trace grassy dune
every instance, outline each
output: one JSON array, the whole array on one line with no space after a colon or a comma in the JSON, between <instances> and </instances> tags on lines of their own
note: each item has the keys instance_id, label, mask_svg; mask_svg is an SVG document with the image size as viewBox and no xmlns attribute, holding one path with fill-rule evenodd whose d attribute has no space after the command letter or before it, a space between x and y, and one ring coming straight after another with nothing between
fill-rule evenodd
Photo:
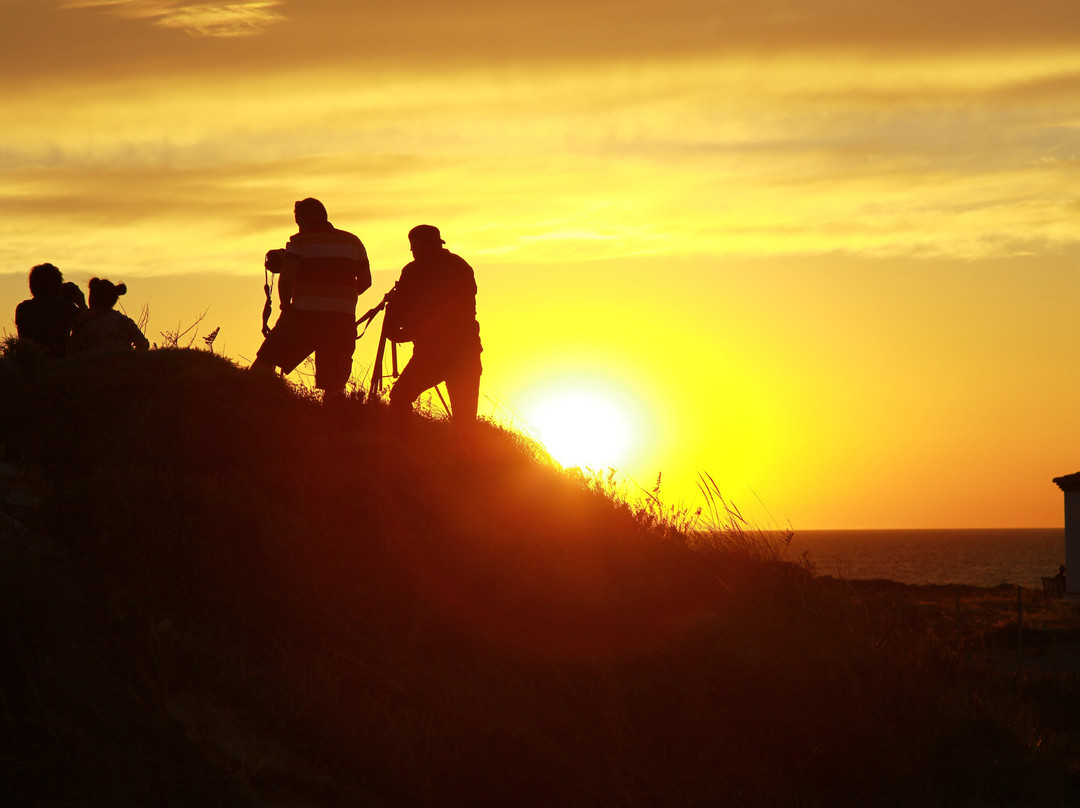
<instances>
[{"instance_id":1,"label":"grassy dune","mask_svg":"<svg viewBox=\"0 0 1080 808\"><path fill-rule=\"evenodd\" d=\"M1080 679L1067 669L1045 672L1001 662L1009 614L975 621L977 591L954 610L951 593L823 579L736 523L690 535L685 516L623 500L604 480L562 472L522 436L484 423L478 447L466 455L448 423L426 418L408 446L386 432L384 405L353 396L344 412L330 415L305 394L204 351L169 350L43 365L9 348L0 365L0 439L5 446L0 525L0 758L0 804L7 806L478 806L983 806L1073 804L1080 798Z\"/></svg>"}]
</instances>

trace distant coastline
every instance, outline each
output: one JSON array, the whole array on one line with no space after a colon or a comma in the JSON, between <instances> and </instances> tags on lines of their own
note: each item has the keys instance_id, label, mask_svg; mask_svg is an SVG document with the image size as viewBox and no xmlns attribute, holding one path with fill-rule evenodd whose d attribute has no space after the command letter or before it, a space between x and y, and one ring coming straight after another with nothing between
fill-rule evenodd
<instances>
[{"instance_id":1,"label":"distant coastline","mask_svg":"<svg viewBox=\"0 0 1080 808\"><path fill-rule=\"evenodd\" d=\"M956 584L985 587L1007 584L1036 588L1041 586L1041 577L1055 574L1059 565L1064 563L1064 527L1042 528L933 529L890 529L796 530L788 548L792 557L808 557L818 574L855 579L884 579L910 584Z\"/></svg>"}]
</instances>

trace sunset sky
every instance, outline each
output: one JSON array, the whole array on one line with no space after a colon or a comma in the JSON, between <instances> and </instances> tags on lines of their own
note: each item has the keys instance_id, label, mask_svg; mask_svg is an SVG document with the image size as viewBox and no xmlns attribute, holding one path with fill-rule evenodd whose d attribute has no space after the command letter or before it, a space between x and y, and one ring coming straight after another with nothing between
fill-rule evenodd
<instances>
[{"instance_id":1,"label":"sunset sky","mask_svg":"<svg viewBox=\"0 0 1080 808\"><path fill-rule=\"evenodd\" d=\"M476 270L484 363L481 415L536 423L570 402L593 432L618 421L631 438L615 463L632 486L650 487L661 470L665 500L695 506L699 472L712 474L722 492L762 526L833 528L1058 526L1063 497L1050 478L1080 470L1080 5L1073 0L739 0L470 2L313 0L213 3L176 0L0 0L0 172L0 328L11 334L30 266L50 260L81 286L94 275L129 284L123 306L133 317L148 303L150 341L205 314L200 333L222 328L215 347L245 365L259 347L263 254L293 233L292 203L309 195L323 200L334 224L361 236L377 272L359 312L376 303L409 259L406 233L415 223L433 223ZM377 342L371 333L357 346L356 373L370 366Z\"/></svg>"}]
</instances>

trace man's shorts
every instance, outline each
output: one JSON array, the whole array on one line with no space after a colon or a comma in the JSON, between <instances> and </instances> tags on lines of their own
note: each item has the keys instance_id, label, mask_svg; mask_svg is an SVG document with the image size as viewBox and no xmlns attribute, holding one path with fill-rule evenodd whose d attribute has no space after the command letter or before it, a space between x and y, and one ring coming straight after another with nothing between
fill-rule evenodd
<instances>
[{"instance_id":1,"label":"man's shorts","mask_svg":"<svg viewBox=\"0 0 1080 808\"><path fill-rule=\"evenodd\" d=\"M356 333L354 317L348 313L313 311L290 308L283 312L258 351L258 358L281 368L284 373L289 373L309 356L315 353L315 387L325 390L336 390L344 387L351 375Z\"/></svg>"}]
</instances>

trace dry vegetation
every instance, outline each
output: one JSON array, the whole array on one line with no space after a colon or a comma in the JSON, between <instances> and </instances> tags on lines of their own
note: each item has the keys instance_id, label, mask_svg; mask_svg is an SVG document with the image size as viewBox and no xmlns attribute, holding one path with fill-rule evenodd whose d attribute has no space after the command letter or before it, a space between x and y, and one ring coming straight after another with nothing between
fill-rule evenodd
<instances>
[{"instance_id":1,"label":"dry vegetation","mask_svg":"<svg viewBox=\"0 0 1080 808\"><path fill-rule=\"evenodd\" d=\"M1032 604L1024 658L1062 664L1019 664L1014 610L993 608L1000 593L822 579L714 500L710 530L693 533L699 517L666 509L657 494L631 504L603 478L563 473L523 437L486 423L479 448L465 456L449 423L428 418L410 446L385 433L383 403L352 396L345 411L329 417L309 395L205 351L163 350L99 359L78 356L47 366L8 347L0 364L0 434L9 467L0 522L0 637L7 661L0 671L0 805L440 806L716 806L982 806L1074 804L1080 796L1080 681L1066 663L1077 615L1062 603Z\"/></svg>"}]
</instances>

